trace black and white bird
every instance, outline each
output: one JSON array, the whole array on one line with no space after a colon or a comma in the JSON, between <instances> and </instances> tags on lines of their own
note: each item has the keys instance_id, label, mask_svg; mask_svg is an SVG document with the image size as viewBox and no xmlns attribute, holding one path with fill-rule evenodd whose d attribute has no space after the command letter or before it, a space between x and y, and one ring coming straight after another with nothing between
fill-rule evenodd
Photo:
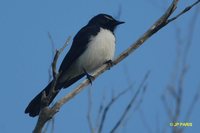
<instances>
[{"instance_id":1,"label":"black and white bird","mask_svg":"<svg viewBox=\"0 0 200 133\"><path fill-rule=\"evenodd\" d=\"M115 19L111 16L106 14L100 14L96 16L95 16L89 21L87 25L82 28L76 35L73 40L73 41L72 45L70 49L63 60L59 69L59 71L61 74L58 79L57 83L55 87L56 93L50 100L50 104L58 93L62 88L66 88L68 87L86 75L88 79L90 77L89 73L91 73L99 67L105 63L112 60L114 56L115 50L115 38L114 31L118 25L125 23ZM25 110L26 111L24 112L29 114L29 116L34 117L38 115L40 111L42 94L43 94L44 90L47 96L48 95L52 84L52 80L29 104Z\"/></svg>"}]
</instances>

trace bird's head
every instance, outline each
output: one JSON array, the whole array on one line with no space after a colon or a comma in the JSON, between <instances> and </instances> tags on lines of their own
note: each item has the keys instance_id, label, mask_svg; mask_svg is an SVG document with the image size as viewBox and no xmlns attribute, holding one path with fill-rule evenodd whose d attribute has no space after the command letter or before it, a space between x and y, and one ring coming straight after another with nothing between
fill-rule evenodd
<instances>
[{"instance_id":1,"label":"bird's head","mask_svg":"<svg viewBox=\"0 0 200 133\"><path fill-rule=\"evenodd\" d=\"M124 23L125 22L119 21L115 19L111 16L106 14L99 14L95 16L89 21L88 25L96 25L101 27L107 29L111 30L113 32L115 30L116 26L117 26Z\"/></svg>"}]
</instances>

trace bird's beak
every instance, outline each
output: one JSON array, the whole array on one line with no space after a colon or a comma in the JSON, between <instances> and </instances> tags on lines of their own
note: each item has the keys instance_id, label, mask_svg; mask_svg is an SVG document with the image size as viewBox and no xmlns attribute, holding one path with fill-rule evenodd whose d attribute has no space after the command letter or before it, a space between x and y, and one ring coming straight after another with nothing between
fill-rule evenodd
<instances>
[{"instance_id":1,"label":"bird's beak","mask_svg":"<svg viewBox=\"0 0 200 133\"><path fill-rule=\"evenodd\" d=\"M116 25L119 25L124 23L126 22L120 21L116 21Z\"/></svg>"}]
</instances>

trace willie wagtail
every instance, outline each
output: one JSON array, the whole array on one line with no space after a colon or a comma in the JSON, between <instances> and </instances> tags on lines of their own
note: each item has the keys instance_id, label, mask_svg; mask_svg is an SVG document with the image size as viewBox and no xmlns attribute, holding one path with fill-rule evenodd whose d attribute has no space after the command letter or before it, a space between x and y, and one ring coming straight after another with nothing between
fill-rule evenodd
<instances>
[{"instance_id":1,"label":"willie wagtail","mask_svg":"<svg viewBox=\"0 0 200 133\"><path fill-rule=\"evenodd\" d=\"M90 80L89 76L89 74L105 63L112 60L114 56L115 50L115 38L114 31L116 27L125 22L118 21L111 16L106 14L100 14L96 16L95 16L89 21L87 25L82 28L76 35L73 40L73 41L72 45L70 49L63 60L59 69L60 74L58 78L57 83L55 86L56 93L52 97L49 104L50 104L58 93L62 88L66 88L68 87L86 75ZM29 116L34 117L38 115L40 111L42 94L43 94L44 90L47 96L48 95L51 87L52 85L52 81L29 103L29 104L25 110L26 111L24 112L29 114Z\"/></svg>"}]
</instances>

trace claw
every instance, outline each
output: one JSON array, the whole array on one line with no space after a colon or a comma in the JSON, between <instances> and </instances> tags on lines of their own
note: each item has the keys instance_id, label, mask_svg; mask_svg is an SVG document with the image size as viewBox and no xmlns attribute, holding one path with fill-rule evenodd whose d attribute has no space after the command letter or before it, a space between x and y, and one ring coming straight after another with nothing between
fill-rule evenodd
<instances>
[{"instance_id":1,"label":"claw","mask_svg":"<svg viewBox=\"0 0 200 133\"><path fill-rule=\"evenodd\" d=\"M110 69L114 64L112 60L109 60L107 61L103 64L108 64L109 68L110 71Z\"/></svg>"},{"instance_id":2,"label":"claw","mask_svg":"<svg viewBox=\"0 0 200 133\"><path fill-rule=\"evenodd\" d=\"M83 68L83 70L85 74L91 85L92 85L92 80L95 78L91 75Z\"/></svg>"}]
</instances>

